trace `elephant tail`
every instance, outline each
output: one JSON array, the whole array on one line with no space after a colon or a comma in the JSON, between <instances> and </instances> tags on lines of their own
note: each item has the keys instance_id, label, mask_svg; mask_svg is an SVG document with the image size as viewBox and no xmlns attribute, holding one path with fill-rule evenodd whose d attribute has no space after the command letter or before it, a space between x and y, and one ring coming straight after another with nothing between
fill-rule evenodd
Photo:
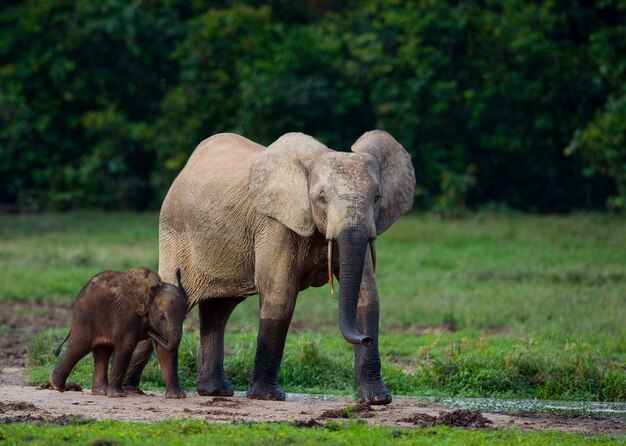
<instances>
[{"instance_id":1,"label":"elephant tail","mask_svg":"<svg viewBox=\"0 0 626 446\"><path fill-rule=\"evenodd\" d=\"M177 285L186 301L188 302L188 296L182 284L181 277L181 273L180 268L177 268L175 273L177 281Z\"/></svg>"},{"instance_id":2,"label":"elephant tail","mask_svg":"<svg viewBox=\"0 0 626 446\"><path fill-rule=\"evenodd\" d=\"M57 347L53 352L53 354L56 356L54 357L58 357L62 348L62 347L67 340L69 339L71 333L71 329L63 340Z\"/></svg>"}]
</instances>

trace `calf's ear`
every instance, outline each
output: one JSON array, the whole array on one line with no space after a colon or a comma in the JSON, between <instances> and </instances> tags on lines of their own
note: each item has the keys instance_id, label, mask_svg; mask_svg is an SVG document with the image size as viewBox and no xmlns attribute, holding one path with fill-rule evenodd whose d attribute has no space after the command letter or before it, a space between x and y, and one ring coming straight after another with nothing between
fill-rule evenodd
<instances>
[{"instance_id":1,"label":"calf's ear","mask_svg":"<svg viewBox=\"0 0 626 446\"><path fill-rule=\"evenodd\" d=\"M162 285L162 281L157 274L146 268L133 268L126 273L122 279L120 286L121 297L125 300L130 303L136 313L140 316L145 316L148 312L152 300L156 295Z\"/></svg>"}]
</instances>

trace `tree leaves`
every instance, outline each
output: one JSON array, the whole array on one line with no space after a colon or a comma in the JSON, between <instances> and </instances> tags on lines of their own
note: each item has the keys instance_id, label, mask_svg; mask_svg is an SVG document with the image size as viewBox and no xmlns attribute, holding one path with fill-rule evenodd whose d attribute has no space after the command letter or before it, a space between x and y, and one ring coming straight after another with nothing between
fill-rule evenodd
<instances>
[{"instance_id":1,"label":"tree leaves","mask_svg":"<svg viewBox=\"0 0 626 446\"><path fill-rule=\"evenodd\" d=\"M613 110L624 95L626 11L619 1L529 3L521 0L445 2L380 0L294 3L283 1L223 1L206 4L169 0L144 2L67 0L29 0L0 7L0 201L18 208L110 207L157 208L170 183L198 142L215 133L232 130L266 145L289 131L303 131L338 150L345 150L364 132L377 127L388 131L412 153L420 191L417 203L423 207L455 202L472 207L496 202L524 210L557 211L603 206L608 196L625 197L624 180L618 170L599 167L623 159L623 129ZM446 178L465 178L469 168L473 179L450 200ZM610 142L601 135L606 132L616 135Z\"/></svg>"}]
</instances>

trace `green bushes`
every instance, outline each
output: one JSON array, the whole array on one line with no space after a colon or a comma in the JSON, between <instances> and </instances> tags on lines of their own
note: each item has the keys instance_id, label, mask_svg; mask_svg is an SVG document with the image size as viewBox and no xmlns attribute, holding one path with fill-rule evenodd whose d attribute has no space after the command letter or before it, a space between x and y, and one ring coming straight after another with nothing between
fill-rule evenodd
<instances>
[{"instance_id":1,"label":"green bushes","mask_svg":"<svg viewBox=\"0 0 626 446\"><path fill-rule=\"evenodd\" d=\"M444 1L347 0L330 2L228 1L190 4L182 1L129 2L111 0L104 3L32 0L8 3L0 8L0 203L16 209L62 209L80 207L127 208L157 208L172 179L199 141L216 132L234 131L266 144L287 131L309 132L333 148L345 150L366 130L379 127L389 131L413 154L419 188L418 204L455 214L461 207L495 203L526 210L555 211L604 206L607 197L610 209L624 208L624 161L623 91L626 9L616 0L602 2Z\"/></svg>"}]
</instances>

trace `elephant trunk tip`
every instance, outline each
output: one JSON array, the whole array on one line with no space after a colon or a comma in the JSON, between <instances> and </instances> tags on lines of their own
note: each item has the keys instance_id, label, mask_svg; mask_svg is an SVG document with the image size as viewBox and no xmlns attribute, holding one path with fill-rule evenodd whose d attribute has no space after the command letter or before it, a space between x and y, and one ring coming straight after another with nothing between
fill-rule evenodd
<instances>
[{"instance_id":1,"label":"elephant trunk tip","mask_svg":"<svg viewBox=\"0 0 626 446\"><path fill-rule=\"evenodd\" d=\"M374 345L374 339L368 336L364 336L361 341L361 345L362 344L367 347L370 347Z\"/></svg>"},{"instance_id":2,"label":"elephant trunk tip","mask_svg":"<svg viewBox=\"0 0 626 446\"><path fill-rule=\"evenodd\" d=\"M349 343L354 344L358 344L363 345L367 347L373 346L374 345L374 341L372 337L355 333L357 334L350 335L352 334L344 334L344 337Z\"/></svg>"}]
</instances>

